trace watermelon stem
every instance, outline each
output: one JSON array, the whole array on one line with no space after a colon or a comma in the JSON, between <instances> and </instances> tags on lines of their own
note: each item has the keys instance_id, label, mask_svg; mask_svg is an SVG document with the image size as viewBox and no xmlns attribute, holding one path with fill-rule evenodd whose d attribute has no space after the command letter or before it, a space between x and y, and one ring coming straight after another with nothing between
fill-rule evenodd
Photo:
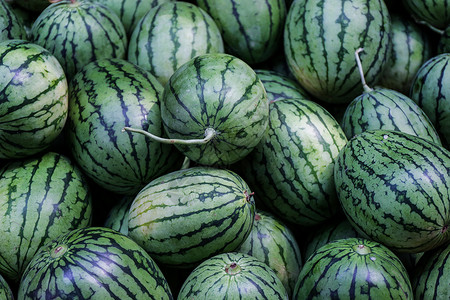
<instances>
[{"instance_id":1,"label":"watermelon stem","mask_svg":"<svg viewBox=\"0 0 450 300\"><path fill-rule=\"evenodd\" d=\"M184 145L201 144L205 144L207 143L214 138L217 134L217 132L212 128L207 128L204 133L205 137L202 139L191 139L187 140L179 139L172 139L162 138L150 133L150 132L140 129L133 128L129 127L123 127L122 132L128 131L142 134L150 138L155 141L166 144L180 144Z\"/></svg>"},{"instance_id":2,"label":"watermelon stem","mask_svg":"<svg viewBox=\"0 0 450 300\"><path fill-rule=\"evenodd\" d=\"M371 92L373 89L368 86L365 80L364 72L363 70L361 61L359 55L360 51L361 52L365 50L362 48L358 48L355 52L355 56L359 71L364 91L367 93Z\"/></svg>"}]
</instances>

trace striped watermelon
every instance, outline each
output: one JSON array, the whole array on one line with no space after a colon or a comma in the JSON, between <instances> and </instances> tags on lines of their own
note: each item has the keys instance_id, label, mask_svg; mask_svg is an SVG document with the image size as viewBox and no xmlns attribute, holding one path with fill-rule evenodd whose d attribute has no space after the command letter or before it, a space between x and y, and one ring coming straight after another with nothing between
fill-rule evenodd
<instances>
[{"instance_id":1,"label":"striped watermelon","mask_svg":"<svg viewBox=\"0 0 450 300\"><path fill-rule=\"evenodd\" d=\"M124 27L119 18L112 10L98 3L92 2L88 0L62 0L48 6L39 16L34 23L31 30L31 40L35 43L41 45L55 55L63 67L68 78L72 78L83 66L92 61L103 58L126 58L128 40L126 34Z\"/></svg>"},{"instance_id":2,"label":"striped watermelon","mask_svg":"<svg viewBox=\"0 0 450 300\"><path fill-rule=\"evenodd\" d=\"M395 254L381 243L359 238L347 238L331 242L319 248L306 262L300 273L292 299L390 299L395 300L404 299L413 300L413 293L409 277L405 268Z\"/></svg>"},{"instance_id":3,"label":"striped watermelon","mask_svg":"<svg viewBox=\"0 0 450 300\"><path fill-rule=\"evenodd\" d=\"M280 99L287 99L292 98L310 100L310 97L304 89L299 85L297 81L283 74L273 70L259 69L254 69L257 75L263 84L267 94L268 101L276 101Z\"/></svg>"},{"instance_id":4,"label":"striped watermelon","mask_svg":"<svg viewBox=\"0 0 450 300\"><path fill-rule=\"evenodd\" d=\"M354 51L361 47L365 49L363 60L363 67L369 85L373 85L380 77L390 54L390 38L391 24L388 10L383 0L368 1L364 0L306 0L293 2L287 16L284 34L284 46L288 65L300 84L310 93L321 101L333 103L347 103L354 99L362 91L358 70L354 62Z\"/></svg>"},{"instance_id":5,"label":"striped watermelon","mask_svg":"<svg viewBox=\"0 0 450 300\"><path fill-rule=\"evenodd\" d=\"M65 74L58 61L51 53L40 46L24 40L7 40L0 43L0 122L1 126L0 145L0 158L23 158L40 152L47 149L61 133L66 122L68 111L68 86Z\"/></svg>"},{"instance_id":6,"label":"striped watermelon","mask_svg":"<svg viewBox=\"0 0 450 300\"><path fill-rule=\"evenodd\" d=\"M391 13L392 31L391 35L392 45L391 54L379 82L383 87L393 89L405 95L409 95L410 88L415 75L421 66L431 57L433 44L428 31L414 22L410 17L400 13Z\"/></svg>"},{"instance_id":7,"label":"striped watermelon","mask_svg":"<svg viewBox=\"0 0 450 300\"><path fill-rule=\"evenodd\" d=\"M251 65L268 60L277 50L282 39L283 31L287 10L285 1L279 0L234 0L228 1L206 0L198 0L197 4L209 14L215 21L219 27L225 43L225 48L226 52L238 57Z\"/></svg>"},{"instance_id":8,"label":"striped watermelon","mask_svg":"<svg viewBox=\"0 0 450 300\"><path fill-rule=\"evenodd\" d=\"M130 208L128 224L129 236L139 244L156 260L164 265L187 267L194 265L209 257L223 252L234 251L248 236L252 228L254 217L254 204L252 194L246 183L236 173L223 169L204 167L193 167L164 175L150 182L135 198Z\"/></svg>"},{"instance_id":9,"label":"striped watermelon","mask_svg":"<svg viewBox=\"0 0 450 300\"><path fill-rule=\"evenodd\" d=\"M270 213L259 210L256 210L254 224L249 236L236 251L250 255L265 263L274 270L277 276L282 282L289 295L291 295L302 266L302 259L299 247L293 233L286 224L283 223Z\"/></svg>"},{"instance_id":10,"label":"striped watermelon","mask_svg":"<svg viewBox=\"0 0 450 300\"><path fill-rule=\"evenodd\" d=\"M317 225L331 218L341 209L336 195L333 174L333 165L340 151L346 143L347 139L337 121L323 108L313 101L298 99L283 99L271 103L269 126L267 133L252 153L243 160L239 171L255 193L256 201L261 201L284 221L305 226Z\"/></svg>"},{"instance_id":11,"label":"striped watermelon","mask_svg":"<svg viewBox=\"0 0 450 300\"><path fill-rule=\"evenodd\" d=\"M73 156L82 169L95 183L108 190L119 194L134 195L150 181L158 176L176 169L181 163L182 157L173 146L147 140L144 136L120 132L124 126L131 126L160 135L163 131L161 118L160 103L164 89L152 74L123 59L113 58L96 60L88 64L75 75L70 83L70 99L67 138Z\"/></svg>"},{"instance_id":12,"label":"striped watermelon","mask_svg":"<svg viewBox=\"0 0 450 300\"><path fill-rule=\"evenodd\" d=\"M11 7L10 4L4 0L0 0L0 41L12 39L18 39L27 40L27 34L20 18L19 19L15 12Z\"/></svg>"},{"instance_id":13,"label":"striped watermelon","mask_svg":"<svg viewBox=\"0 0 450 300\"><path fill-rule=\"evenodd\" d=\"M32 259L21 280L18 292L18 299L122 299L146 299L173 299L171 292L166 280L161 271L150 256L131 239L113 230L102 227L91 227L71 231L44 245Z\"/></svg>"},{"instance_id":14,"label":"striped watermelon","mask_svg":"<svg viewBox=\"0 0 450 300\"><path fill-rule=\"evenodd\" d=\"M135 196L125 196L120 199L121 200L112 207L107 215L104 223L104 227L110 228L119 232L125 235L128 235L128 217L130 208Z\"/></svg>"},{"instance_id":15,"label":"striped watermelon","mask_svg":"<svg viewBox=\"0 0 450 300\"><path fill-rule=\"evenodd\" d=\"M216 255L205 261L193 270L184 283L177 299L181 300L192 299L289 299L289 296L281 282L272 269L262 262L251 256L246 254L233 252Z\"/></svg>"},{"instance_id":16,"label":"striped watermelon","mask_svg":"<svg viewBox=\"0 0 450 300\"><path fill-rule=\"evenodd\" d=\"M382 243L394 251L412 253L416 253L430 250L450 241L450 232L448 228L450 221L450 152L444 148L422 138L397 131L377 130L370 130L362 133L349 140L339 155L335 167L335 180L338 197L345 213L360 234Z\"/></svg>"},{"instance_id":17,"label":"striped watermelon","mask_svg":"<svg viewBox=\"0 0 450 300\"><path fill-rule=\"evenodd\" d=\"M442 142L445 147L450 148L450 87L448 83L450 80L450 53L444 53L431 58L424 63L418 71L413 81L410 93L410 98L419 105L428 116L440 135Z\"/></svg>"},{"instance_id":18,"label":"striped watermelon","mask_svg":"<svg viewBox=\"0 0 450 300\"><path fill-rule=\"evenodd\" d=\"M443 29L450 24L450 0L442 0L438 1L432 0L402 0L402 4L406 9L417 21L439 29Z\"/></svg>"},{"instance_id":19,"label":"striped watermelon","mask_svg":"<svg viewBox=\"0 0 450 300\"><path fill-rule=\"evenodd\" d=\"M371 88L366 84L361 66L361 62L359 58L359 52L364 50L360 47L355 53L357 63L360 69L362 84L365 91L353 100L346 108L341 125L348 139L364 131L377 129L394 130L403 132L421 137L429 140L439 145L442 145L439 136L431 122L423 110L412 100L398 91L381 87Z\"/></svg>"},{"instance_id":20,"label":"striped watermelon","mask_svg":"<svg viewBox=\"0 0 450 300\"><path fill-rule=\"evenodd\" d=\"M93 0L93 2L98 2L108 7L113 11L119 16L121 21L124 26L128 36L130 36L137 22L152 8L160 4L175 1L173 0Z\"/></svg>"},{"instance_id":21,"label":"striped watermelon","mask_svg":"<svg viewBox=\"0 0 450 300\"><path fill-rule=\"evenodd\" d=\"M446 300L450 299L450 242L448 244L427 252L422 256L411 278L414 290L415 299L425 299Z\"/></svg>"},{"instance_id":22,"label":"striped watermelon","mask_svg":"<svg viewBox=\"0 0 450 300\"><path fill-rule=\"evenodd\" d=\"M196 56L208 53L220 53L224 52L224 47L220 31L213 19L202 9L190 3L177 1L173 2L167 2L157 6L152 9L142 17L135 27L129 40L128 53L128 60L151 72L163 85L166 84L172 74L181 66L188 61Z\"/></svg>"},{"instance_id":23,"label":"striped watermelon","mask_svg":"<svg viewBox=\"0 0 450 300\"><path fill-rule=\"evenodd\" d=\"M264 136L268 122L269 106L266 92L262 83L252 68L243 61L231 55L222 53L199 55L186 63L175 72L165 86L161 107L161 115L165 131L170 139L162 140L154 136L150 138L174 145L192 161L202 165L227 166L238 161L247 155L259 142ZM130 130L149 135L148 132L127 127L123 130Z\"/></svg>"},{"instance_id":24,"label":"striped watermelon","mask_svg":"<svg viewBox=\"0 0 450 300\"><path fill-rule=\"evenodd\" d=\"M65 156L52 152L48 152L39 157L10 162L0 169L0 227L0 234L2 242L0 246L0 273L10 281L18 281L29 262L41 246L62 234L74 229L90 225L92 214L91 195L89 187L83 175L72 161Z\"/></svg>"},{"instance_id":25,"label":"striped watermelon","mask_svg":"<svg viewBox=\"0 0 450 300\"><path fill-rule=\"evenodd\" d=\"M8 283L3 276L0 275L0 299L7 300L14 300L14 294L11 288Z\"/></svg>"}]
</instances>

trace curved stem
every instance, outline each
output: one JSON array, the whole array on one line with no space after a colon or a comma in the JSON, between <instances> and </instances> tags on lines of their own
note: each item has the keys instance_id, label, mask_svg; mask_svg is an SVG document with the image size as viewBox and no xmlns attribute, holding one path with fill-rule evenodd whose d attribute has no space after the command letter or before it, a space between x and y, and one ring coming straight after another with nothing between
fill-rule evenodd
<instances>
[{"instance_id":1,"label":"curved stem","mask_svg":"<svg viewBox=\"0 0 450 300\"><path fill-rule=\"evenodd\" d=\"M359 55L360 51L361 52L365 50L362 48L358 48L355 52L355 56L359 71L363 88L366 93L371 92L373 89L368 86L365 80L364 74L361 61Z\"/></svg>"},{"instance_id":2,"label":"curved stem","mask_svg":"<svg viewBox=\"0 0 450 300\"><path fill-rule=\"evenodd\" d=\"M207 143L217 135L217 132L213 129L208 127L205 131L205 137L202 139L191 139L187 140L177 139L168 139L159 137L150 133L150 132L140 129L133 128L129 127L123 127L122 132L128 131L142 134L150 138L155 141L162 143L169 144L180 144L184 145L201 144L205 144Z\"/></svg>"}]
</instances>

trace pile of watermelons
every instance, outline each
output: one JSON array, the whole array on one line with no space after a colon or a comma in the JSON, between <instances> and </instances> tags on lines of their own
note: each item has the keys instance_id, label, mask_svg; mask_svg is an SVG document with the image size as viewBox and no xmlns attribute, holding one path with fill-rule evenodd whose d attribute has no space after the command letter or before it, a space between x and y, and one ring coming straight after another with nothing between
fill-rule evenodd
<instances>
[{"instance_id":1,"label":"pile of watermelons","mask_svg":"<svg viewBox=\"0 0 450 300\"><path fill-rule=\"evenodd\" d=\"M450 299L450 1L414 0L209 0L187 1L151 0L0 0L0 299Z\"/></svg>"}]
</instances>

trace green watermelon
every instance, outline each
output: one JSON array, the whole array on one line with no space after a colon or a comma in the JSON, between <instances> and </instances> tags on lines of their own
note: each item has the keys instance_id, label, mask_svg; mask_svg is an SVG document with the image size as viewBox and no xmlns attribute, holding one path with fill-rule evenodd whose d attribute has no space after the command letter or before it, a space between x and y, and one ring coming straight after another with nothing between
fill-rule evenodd
<instances>
[{"instance_id":1,"label":"green watermelon","mask_svg":"<svg viewBox=\"0 0 450 300\"><path fill-rule=\"evenodd\" d=\"M208 53L220 53L224 52L224 47L221 34L215 22L205 11L193 4L179 1L162 3L149 11L140 20L135 27L129 40L128 53L128 60L151 72L164 86L173 73L181 66L188 61L196 56Z\"/></svg>"},{"instance_id":2,"label":"green watermelon","mask_svg":"<svg viewBox=\"0 0 450 300\"><path fill-rule=\"evenodd\" d=\"M0 145L0 158L24 158L48 149L61 133L66 122L68 111L68 86L66 77L62 68L58 61L51 53L40 46L24 40L7 40L0 43L0 122L1 126Z\"/></svg>"},{"instance_id":3,"label":"green watermelon","mask_svg":"<svg viewBox=\"0 0 450 300\"><path fill-rule=\"evenodd\" d=\"M175 0L93 0L93 2L98 2L108 7L113 11L119 16L121 21L124 26L128 36L130 36L137 22L152 8L160 4L173 1Z\"/></svg>"},{"instance_id":4,"label":"green watermelon","mask_svg":"<svg viewBox=\"0 0 450 300\"><path fill-rule=\"evenodd\" d=\"M408 12L419 22L424 23L434 28L443 29L450 24L450 1L446 0L435 1L433 0L402 0L402 3L406 10Z\"/></svg>"},{"instance_id":5,"label":"green watermelon","mask_svg":"<svg viewBox=\"0 0 450 300\"><path fill-rule=\"evenodd\" d=\"M264 263L253 257L247 254L231 252L217 255L206 260L193 270L185 281L178 296L177 300L198 299L290 299L282 283L273 270Z\"/></svg>"},{"instance_id":6,"label":"green watermelon","mask_svg":"<svg viewBox=\"0 0 450 300\"><path fill-rule=\"evenodd\" d=\"M48 152L42 156L10 162L0 169L0 231L1 240L0 247L0 273L9 280L18 281L30 261L40 247L61 235L74 229L85 227L91 224L92 215L91 192L84 176L78 168L68 157L52 152Z\"/></svg>"},{"instance_id":7,"label":"green watermelon","mask_svg":"<svg viewBox=\"0 0 450 300\"><path fill-rule=\"evenodd\" d=\"M18 39L27 40L27 34L24 26L22 23L21 19L17 16L15 12L12 8L9 3L4 0L0 0L0 41L12 39Z\"/></svg>"},{"instance_id":8,"label":"green watermelon","mask_svg":"<svg viewBox=\"0 0 450 300\"><path fill-rule=\"evenodd\" d=\"M130 207L128 221L128 235L144 248L154 259L164 265L171 266L189 267L198 263L207 258L220 253L234 251L249 235L253 224L255 209L252 194L249 188L242 178L232 171L207 167L193 167L188 169L179 170L159 177L151 182L138 193Z\"/></svg>"},{"instance_id":9,"label":"green watermelon","mask_svg":"<svg viewBox=\"0 0 450 300\"><path fill-rule=\"evenodd\" d=\"M284 99L270 103L269 127L266 135L251 153L239 163L239 171L255 193L256 202L260 201L284 221L305 226L311 226L319 224L331 218L341 209L336 195L333 174L333 167L339 153L347 142L345 135L337 121L322 107L313 101L300 99Z\"/></svg>"},{"instance_id":10,"label":"green watermelon","mask_svg":"<svg viewBox=\"0 0 450 300\"><path fill-rule=\"evenodd\" d=\"M287 11L285 1L275 0L232 0L228 1L206 0L197 0L198 6L205 10L216 22L220 30L225 43L225 48L226 52L238 57L251 65L263 62L269 59L275 52L282 41L284 24Z\"/></svg>"},{"instance_id":11,"label":"green watermelon","mask_svg":"<svg viewBox=\"0 0 450 300\"><path fill-rule=\"evenodd\" d=\"M315 97L324 102L335 103L348 103L361 93L360 79L357 67L354 63L354 51L358 48L364 48L363 67L369 85L373 85L380 77L390 54L390 40L391 24L389 12L383 0L368 1L364 0L306 0L293 2L287 16L284 34L284 46L287 62L292 72L302 86Z\"/></svg>"},{"instance_id":12,"label":"green watermelon","mask_svg":"<svg viewBox=\"0 0 450 300\"><path fill-rule=\"evenodd\" d=\"M159 268L150 256L130 238L111 229L100 227L90 227L71 231L44 245L33 258L26 270L21 280L18 293L18 299L122 299L136 300L141 299L173 299L170 289L164 276Z\"/></svg>"},{"instance_id":13,"label":"green watermelon","mask_svg":"<svg viewBox=\"0 0 450 300\"><path fill-rule=\"evenodd\" d=\"M419 105L428 116L438 132L441 136L442 144L446 147L450 149L450 86L447 84L450 80L450 53L444 53L432 57L423 64L414 77L410 93L410 98Z\"/></svg>"},{"instance_id":14,"label":"green watermelon","mask_svg":"<svg viewBox=\"0 0 450 300\"><path fill-rule=\"evenodd\" d=\"M262 83L252 68L242 60L228 54L220 53L198 55L178 68L165 86L161 106L161 115L164 128L169 139L162 139L145 131L126 126L124 130L135 131L146 135L155 140L165 143L173 144L192 161L202 165L219 166L227 166L238 161L247 155L259 142L265 134L268 122L269 106L266 92Z\"/></svg>"},{"instance_id":15,"label":"green watermelon","mask_svg":"<svg viewBox=\"0 0 450 300\"><path fill-rule=\"evenodd\" d=\"M155 178L178 168L181 163L182 157L173 146L147 140L144 136L120 132L124 126L131 126L160 135L163 131L161 118L160 103L164 89L152 74L127 61L117 58L108 59L100 59L90 63L80 70L71 80L69 96L70 101L67 131L67 138L72 155L82 169L95 183L109 191L125 195L134 195L150 181Z\"/></svg>"},{"instance_id":16,"label":"green watermelon","mask_svg":"<svg viewBox=\"0 0 450 300\"><path fill-rule=\"evenodd\" d=\"M103 5L89 0L63 0L55 2L43 10L32 26L30 39L35 43L40 45L49 50L59 61L63 67L68 78L72 78L78 71L88 63L95 60L105 58L126 58L128 42L124 26L117 15L110 9Z\"/></svg>"},{"instance_id":17,"label":"green watermelon","mask_svg":"<svg viewBox=\"0 0 450 300\"><path fill-rule=\"evenodd\" d=\"M361 66L361 62L359 58L359 53L364 50L360 47L355 53L357 63L360 69L362 84L364 89L363 93L355 98L347 107L341 123L342 128L348 139L364 131L377 129L394 130L404 132L424 138L441 145L439 135L426 114L414 101L398 91L382 87L371 88L366 84Z\"/></svg>"},{"instance_id":18,"label":"green watermelon","mask_svg":"<svg viewBox=\"0 0 450 300\"><path fill-rule=\"evenodd\" d=\"M368 130L352 138L341 151L334 166L334 176L338 198L345 213L349 220L363 237L367 237L384 244L392 250L397 252L416 253L430 250L450 241L450 232L448 228L450 221L450 152L441 146L422 138L398 131L378 130Z\"/></svg>"},{"instance_id":19,"label":"green watermelon","mask_svg":"<svg viewBox=\"0 0 450 300\"><path fill-rule=\"evenodd\" d=\"M413 300L413 294L410 279L406 270L396 255L383 244L362 238L347 238L332 241L316 250L305 263L298 278L292 299L390 299L395 300L404 299Z\"/></svg>"},{"instance_id":20,"label":"green watermelon","mask_svg":"<svg viewBox=\"0 0 450 300\"><path fill-rule=\"evenodd\" d=\"M416 23L407 15L399 13L391 13L392 31L391 35L392 45L391 55L387 62L379 82L381 86L395 90L405 95L409 95L410 88L413 80L417 72L422 65L426 61L431 57L433 49L433 44L428 31Z\"/></svg>"},{"instance_id":21,"label":"green watermelon","mask_svg":"<svg viewBox=\"0 0 450 300\"><path fill-rule=\"evenodd\" d=\"M261 210L256 210L254 224L249 236L247 238L236 251L250 255L265 263L274 270L277 276L282 282L289 295L291 295L302 266L302 258L299 247L293 233L288 226L269 213Z\"/></svg>"},{"instance_id":22,"label":"green watermelon","mask_svg":"<svg viewBox=\"0 0 450 300\"><path fill-rule=\"evenodd\" d=\"M427 252L421 257L417 265L411 278L414 290L415 299L424 299L447 300L450 298L450 243L447 244Z\"/></svg>"}]
</instances>

